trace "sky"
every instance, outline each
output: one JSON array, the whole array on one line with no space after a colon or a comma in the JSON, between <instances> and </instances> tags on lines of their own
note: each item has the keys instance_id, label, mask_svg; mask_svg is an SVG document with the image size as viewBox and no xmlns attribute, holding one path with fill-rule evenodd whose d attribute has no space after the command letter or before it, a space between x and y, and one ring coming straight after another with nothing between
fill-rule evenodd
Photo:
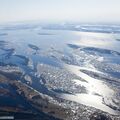
<instances>
[{"instance_id":1,"label":"sky","mask_svg":"<svg viewBox=\"0 0 120 120\"><path fill-rule=\"evenodd\" d=\"M29 21L36 20L49 22L51 21L53 22L58 21L62 21L84 22L114 22L112 23L120 22L120 0L0 0L0 23L8 22L21 21Z\"/></svg>"}]
</instances>

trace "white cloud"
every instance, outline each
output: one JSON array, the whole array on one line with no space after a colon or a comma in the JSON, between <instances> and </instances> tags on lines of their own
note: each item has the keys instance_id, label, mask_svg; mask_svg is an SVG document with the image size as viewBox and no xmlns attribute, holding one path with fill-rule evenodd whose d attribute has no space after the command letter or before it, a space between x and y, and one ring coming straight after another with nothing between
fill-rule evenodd
<instances>
[{"instance_id":1,"label":"white cloud","mask_svg":"<svg viewBox=\"0 0 120 120\"><path fill-rule=\"evenodd\" d=\"M0 22L10 21L14 21L33 20L52 20L56 21L61 20L73 21L90 22L119 22L120 20L120 9L119 4L120 6L120 0L0 0Z\"/></svg>"}]
</instances>

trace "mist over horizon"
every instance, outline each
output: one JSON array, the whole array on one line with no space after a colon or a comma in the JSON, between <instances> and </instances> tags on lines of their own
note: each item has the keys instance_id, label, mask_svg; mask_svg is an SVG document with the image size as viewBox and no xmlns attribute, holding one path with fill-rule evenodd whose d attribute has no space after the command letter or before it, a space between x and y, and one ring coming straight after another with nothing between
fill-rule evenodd
<instances>
[{"instance_id":1,"label":"mist over horizon","mask_svg":"<svg viewBox=\"0 0 120 120\"><path fill-rule=\"evenodd\" d=\"M0 24L4 23L26 21L24 22L31 21L38 21L47 23L62 23L66 22L81 23L119 23L120 19L120 7L119 9L120 1L118 0L113 0L115 1L109 0L105 0L97 1L99 0L94 0L88 1L90 0L75 0L77 1L69 0L65 0L67 1L61 0L44 0L46 1L40 0L23 0L19 1L13 0L0 0Z\"/></svg>"}]
</instances>

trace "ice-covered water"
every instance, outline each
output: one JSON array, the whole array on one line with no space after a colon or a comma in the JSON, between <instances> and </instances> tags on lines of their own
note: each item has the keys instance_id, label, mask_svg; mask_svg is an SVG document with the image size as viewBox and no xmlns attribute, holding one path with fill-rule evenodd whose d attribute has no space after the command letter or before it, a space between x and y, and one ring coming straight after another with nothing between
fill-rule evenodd
<instances>
[{"instance_id":1,"label":"ice-covered water","mask_svg":"<svg viewBox=\"0 0 120 120\"><path fill-rule=\"evenodd\" d=\"M0 32L0 71L8 72L17 71L19 70L22 74L18 79L32 87L40 92L47 94L51 96L60 98L72 101L89 106L91 106L109 113L112 114L119 114L120 110L120 37L119 33L105 32L96 32L90 31L84 32L80 31L62 30L43 29L39 26L35 27L24 27L12 26L10 27L1 27ZM116 29L118 30L118 26Z\"/></svg>"}]
</instances>

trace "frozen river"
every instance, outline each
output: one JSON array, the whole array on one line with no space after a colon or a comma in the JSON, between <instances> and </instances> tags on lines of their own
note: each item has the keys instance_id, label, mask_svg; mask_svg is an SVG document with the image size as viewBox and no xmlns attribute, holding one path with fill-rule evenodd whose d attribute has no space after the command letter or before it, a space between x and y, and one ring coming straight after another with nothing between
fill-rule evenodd
<instances>
[{"instance_id":1,"label":"frozen river","mask_svg":"<svg viewBox=\"0 0 120 120\"><path fill-rule=\"evenodd\" d=\"M48 95L54 97L65 99L71 101L77 102L77 103L93 107L109 113L115 115L120 114L120 35L118 32L109 32L109 27L99 31L95 29L93 31L89 26L88 31L82 30L60 29L44 28L40 26L36 26L32 27L22 25L18 26L16 25L7 27L5 26L1 26L0 33L0 71L9 72L15 71L19 71L22 73L20 77L15 78L30 86L40 92ZM118 31L118 27L114 27L114 31L117 29Z\"/></svg>"}]
</instances>

